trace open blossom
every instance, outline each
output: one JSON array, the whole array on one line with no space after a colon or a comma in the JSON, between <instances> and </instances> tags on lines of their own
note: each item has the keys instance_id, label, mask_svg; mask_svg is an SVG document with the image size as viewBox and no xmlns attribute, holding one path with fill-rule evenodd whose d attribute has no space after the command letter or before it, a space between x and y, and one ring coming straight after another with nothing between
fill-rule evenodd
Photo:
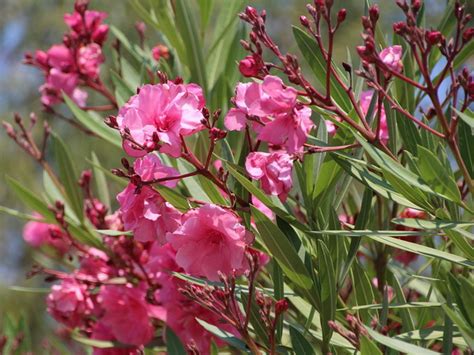
<instances>
[{"instance_id":1,"label":"open blossom","mask_svg":"<svg viewBox=\"0 0 474 355\"><path fill-rule=\"evenodd\" d=\"M165 242L166 233L172 232L179 226L181 218L181 213L170 204L163 199L161 195L148 186L143 187L137 192L136 186L130 183L121 193L117 195L117 199L120 205L120 211L125 229L133 231L135 239L141 242L154 241Z\"/></svg>"},{"instance_id":2,"label":"open blossom","mask_svg":"<svg viewBox=\"0 0 474 355\"><path fill-rule=\"evenodd\" d=\"M291 113L287 114L278 114L273 121L265 125L260 132L257 139L279 146L283 146L289 154L301 151L313 126L313 123L310 118L312 110L307 107L302 106L298 108L295 107Z\"/></svg>"},{"instance_id":3,"label":"open blossom","mask_svg":"<svg viewBox=\"0 0 474 355\"><path fill-rule=\"evenodd\" d=\"M188 211L182 218L182 225L172 233L167 234L167 239L177 252L176 257L177 264L190 274L196 276L203 276L212 281L219 280L218 270L224 274L229 275L235 270L239 273L244 271L246 260L244 256L245 248L251 238L250 234L240 222L239 217L232 212L212 204L208 204L199 208Z\"/></svg>"},{"instance_id":4,"label":"open blossom","mask_svg":"<svg viewBox=\"0 0 474 355\"><path fill-rule=\"evenodd\" d=\"M85 75L93 79L97 78L99 76L100 66L105 60L104 56L103 56L101 47L97 43L93 43L86 46L79 48L77 61L80 72Z\"/></svg>"},{"instance_id":5,"label":"open blossom","mask_svg":"<svg viewBox=\"0 0 474 355\"><path fill-rule=\"evenodd\" d=\"M61 102L62 92L69 96L80 106L84 106L87 98L87 93L77 88L79 81L75 59L70 49L64 45L60 44L51 47L47 52L41 51L37 51L35 55L35 60L45 73L46 79L44 84L39 88L42 95L41 100L44 105L51 106Z\"/></svg>"},{"instance_id":6,"label":"open blossom","mask_svg":"<svg viewBox=\"0 0 474 355\"><path fill-rule=\"evenodd\" d=\"M402 55L402 47L399 45L393 45L395 46L391 46L384 49L380 52L379 57L382 61L385 64L392 70L395 72L400 72L403 70Z\"/></svg>"},{"instance_id":7,"label":"open blossom","mask_svg":"<svg viewBox=\"0 0 474 355\"><path fill-rule=\"evenodd\" d=\"M292 175L293 161L290 155L280 152L267 153L261 152L252 152L247 157L245 166L248 173L254 180L260 180L262 189L268 194L274 195L279 197L281 201L285 201L292 186Z\"/></svg>"},{"instance_id":8,"label":"open blossom","mask_svg":"<svg viewBox=\"0 0 474 355\"><path fill-rule=\"evenodd\" d=\"M138 94L133 96L120 110L117 118L117 122L122 132L129 129L132 140L146 150L138 149L128 140L124 140L124 149L129 155L137 157L145 155L147 150L153 150L157 148L157 143L161 146L158 151L178 158L181 153L181 136L188 136L205 128L201 122L204 118L202 112L205 103L202 90L197 84L176 84L169 82L165 84L149 85L142 86ZM158 138L160 143L155 141L154 135Z\"/></svg>"},{"instance_id":9,"label":"open blossom","mask_svg":"<svg viewBox=\"0 0 474 355\"><path fill-rule=\"evenodd\" d=\"M154 333L154 329L151 323L149 307L145 299L146 295L145 288L140 286L124 285L106 285L101 287L98 300L104 311L104 315L100 318L99 322L108 329L115 339L122 343L138 346L148 343L152 338Z\"/></svg>"},{"instance_id":10,"label":"open blossom","mask_svg":"<svg viewBox=\"0 0 474 355\"><path fill-rule=\"evenodd\" d=\"M134 163L134 170L137 175L139 175L142 181L148 181L170 177L177 176L179 175L179 172L175 169L164 165L161 160L157 155L153 153L149 153L143 157L138 159ZM176 186L178 179L163 181L161 184L172 188Z\"/></svg>"},{"instance_id":11,"label":"open blossom","mask_svg":"<svg viewBox=\"0 0 474 355\"><path fill-rule=\"evenodd\" d=\"M84 317L91 313L93 308L93 304L89 296L86 286L77 282L74 278L66 278L59 284L52 286L51 291L47 298L48 312L59 322L73 328L82 324Z\"/></svg>"},{"instance_id":12,"label":"open blossom","mask_svg":"<svg viewBox=\"0 0 474 355\"><path fill-rule=\"evenodd\" d=\"M23 230L23 237L26 242L33 247L38 248L43 246L47 246L51 247L61 255L65 254L69 249L70 245L70 241L58 226L51 224L35 221L30 221L25 226ZM39 214L35 213L35 217L41 217Z\"/></svg>"},{"instance_id":13,"label":"open blossom","mask_svg":"<svg viewBox=\"0 0 474 355\"><path fill-rule=\"evenodd\" d=\"M311 110L296 102L297 92L293 87L284 87L282 80L274 76L269 75L264 78L263 83L239 83L236 89L235 104L237 108L230 109L225 119L225 125L228 130L241 130L246 127L247 122L251 123L252 128L258 133L258 139L276 145L283 145L290 154L301 150L313 125L310 118L311 114Z\"/></svg>"}]
</instances>

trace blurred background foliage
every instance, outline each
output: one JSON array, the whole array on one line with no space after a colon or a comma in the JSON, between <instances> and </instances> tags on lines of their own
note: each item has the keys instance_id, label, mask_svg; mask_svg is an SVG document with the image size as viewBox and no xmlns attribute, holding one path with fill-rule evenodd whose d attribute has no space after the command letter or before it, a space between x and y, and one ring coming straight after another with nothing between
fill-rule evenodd
<instances>
[{"instance_id":1,"label":"blurred background foliage","mask_svg":"<svg viewBox=\"0 0 474 355\"><path fill-rule=\"evenodd\" d=\"M43 79L42 74L36 69L22 65L23 52L47 48L54 43L60 42L64 31L63 14L72 11L74 0L1 0L0 33L0 120L11 120L14 111L26 116L34 110L42 118L47 116L41 112L40 97L37 90ZM40 344L46 335L51 334L53 324L45 313L44 294L19 292L11 289L12 285L37 286L41 284L41 278L26 279L26 274L34 262L33 254L23 241L22 232L23 222L7 215L0 214L0 321L0 330L8 315L15 325L23 317L30 330L33 344ZM5 175L10 175L18 179L32 190L41 191L41 169L1 132L0 141L0 205L21 210L25 209L5 186ZM299 16L305 12L306 0L249 0L248 3L260 9L266 8L269 31L283 50L297 53L291 30L291 24L299 25ZM85 168L91 151L95 151L104 165L109 168L120 165L121 152L104 149L98 141L85 136L61 121L53 120L50 125L64 137L74 154L77 168ZM364 0L335 0L335 7L346 7L348 11L347 19L338 34L335 51L335 61L340 64L347 56L347 47L354 57L354 48L360 41L360 18L364 9ZM132 42L138 42L138 35L134 28L135 22L139 20L138 14L134 12L127 0L93 0L90 7L110 13L106 23L116 25ZM381 14L381 26L391 38L391 23L402 17L393 0L380 0ZM446 0L427 0L427 23L436 23L446 6ZM151 47L160 42L159 34L151 28L146 31L147 44ZM113 36L110 32L106 48L110 53ZM110 83L109 73L102 71L102 77L106 83ZM218 5L222 5L231 0L219 0ZM48 336L50 343L56 338Z\"/></svg>"}]
</instances>

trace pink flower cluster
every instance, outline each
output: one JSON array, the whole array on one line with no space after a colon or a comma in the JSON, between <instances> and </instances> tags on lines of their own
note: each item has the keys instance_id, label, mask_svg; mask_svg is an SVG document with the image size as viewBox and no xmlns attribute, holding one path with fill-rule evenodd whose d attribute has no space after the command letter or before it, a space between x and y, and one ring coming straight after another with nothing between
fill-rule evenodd
<instances>
[{"instance_id":1,"label":"pink flower cluster","mask_svg":"<svg viewBox=\"0 0 474 355\"><path fill-rule=\"evenodd\" d=\"M225 125L227 129L240 131L244 129L250 129L254 132L258 141L266 142L273 151L272 153L254 152L247 157L246 166L247 171L252 178L261 181L262 188L266 193L277 196L284 202L292 186L292 175L293 155L302 152L308 136L314 125L311 119L311 109L297 101L298 93L294 88L285 86L279 77L268 75L263 78L263 83L239 83L237 87L234 102L236 107L231 109L225 117ZM246 62L241 62L241 66L251 67L250 58L245 58Z\"/></svg>"},{"instance_id":2,"label":"pink flower cluster","mask_svg":"<svg viewBox=\"0 0 474 355\"><path fill-rule=\"evenodd\" d=\"M62 92L69 96L80 106L84 106L88 95L86 91L79 88L83 84L96 81L99 77L100 65L105 61L102 51L102 46L107 36L109 27L102 22L107 15L101 12L85 9L88 7L80 5L78 1L72 14L65 14L64 19L69 28L69 32L64 35L63 43L54 45L46 51L37 50L34 56L26 54L26 63L40 68L45 76L45 82L40 88L42 103L48 107L62 102Z\"/></svg>"},{"instance_id":3,"label":"pink flower cluster","mask_svg":"<svg viewBox=\"0 0 474 355\"><path fill-rule=\"evenodd\" d=\"M189 348L204 353L209 353L211 341L221 344L219 340L200 325L196 318L222 327L220 316L192 301L180 291L187 283L172 273L177 272L218 282L221 276L234 277L248 272L250 265L246 255L253 241L253 236L242 224L240 218L231 210L209 203L183 213L172 206L147 182L176 176L179 172L165 165L154 152L135 160L133 171L136 175L135 184L131 183L117 197L120 207L119 212L106 216L107 210L94 196L89 196L84 203L91 223L97 228L133 231L133 238L122 236L103 236L103 241L108 253L88 246L67 245L76 252L80 264L71 274L56 271L52 275L61 281L53 286L47 298L48 311L54 319L69 329L76 328L92 339L115 341L129 347L113 349L96 349L94 354L108 354L135 353L157 336L157 329L163 323L170 327ZM59 240L64 243L71 239L57 226L34 221L26 224L24 238L35 247L46 244L59 248L51 235L55 233L62 236ZM90 174L83 173L82 186L87 192L91 178ZM268 256L258 252L261 266L268 262ZM237 335L236 331L229 323L222 328ZM176 179L161 182L169 186L176 186Z\"/></svg>"}]
</instances>

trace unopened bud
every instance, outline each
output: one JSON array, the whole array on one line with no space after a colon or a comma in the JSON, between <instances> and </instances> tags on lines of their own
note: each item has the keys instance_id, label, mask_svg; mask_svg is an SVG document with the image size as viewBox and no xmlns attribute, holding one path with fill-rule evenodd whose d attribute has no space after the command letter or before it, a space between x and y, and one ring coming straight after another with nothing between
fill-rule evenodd
<instances>
[{"instance_id":1,"label":"unopened bud","mask_svg":"<svg viewBox=\"0 0 474 355\"><path fill-rule=\"evenodd\" d=\"M437 31L429 31L427 32L426 33L426 38L427 42L431 45L435 45L441 41L442 37L442 36L441 32Z\"/></svg>"},{"instance_id":2,"label":"unopened bud","mask_svg":"<svg viewBox=\"0 0 474 355\"><path fill-rule=\"evenodd\" d=\"M339 10L337 16L337 20L340 24L341 23L346 19L347 11L345 8L343 8Z\"/></svg>"},{"instance_id":3,"label":"unopened bud","mask_svg":"<svg viewBox=\"0 0 474 355\"><path fill-rule=\"evenodd\" d=\"M275 303L275 311L276 315L279 315L284 312L288 310L289 306L289 304L287 300L285 299L281 299Z\"/></svg>"},{"instance_id":4,"label":"unopened bud","mask_svg":"<svg viewBox=\"0 0 474 355\"><path fill-rule=\"evenodd\" d=\"M406 32L407 26L405 22L400 21L393 24L393 29L395 33L399 35L403 35Z\"/></svg>"},{"instance_id":5,"label":"unopened bud","mask_svg":"<svg viewBox=\"0 0 474 355\"><path fill-rule=\"evenodd\" d=\"M380 13L378 5L372 5L369 9L369 16L373 24L374 24L378 21L379 17L379 13Z\"/></svg>"},{"instance_id":6,"label":"unopened bud","mask_svg":"<svg viewBox=\"0 0 474 355\"><path fill-rule=\"evenodd\" d=\"M87 9L89 4L89 0L76 0L74 6L75 11L77 11L80 15L84 14Z\"/></svg>"},{"instance_id":7,"label":"unopened bud","mask_svg":"<svg viewBox=\"0 0 474 355\"><path fill-rule=\"evenodd\" d=\"M462 36L464 41L467 42L471 40L474 36L474 28L472 27L470 28L469 28L464 32Z\"/></svg>"},{"instance_id":8,"label":"unopened bud","mask_svg":"<svg viewBox=\"0 0 474 355\"><path fill-rule=\"evenodd\" d=\"M307 17L305 16L300 16L300 19L299 17L301 25L305 27L309 27L309 21Z\"/></svg>"}]
</instances>

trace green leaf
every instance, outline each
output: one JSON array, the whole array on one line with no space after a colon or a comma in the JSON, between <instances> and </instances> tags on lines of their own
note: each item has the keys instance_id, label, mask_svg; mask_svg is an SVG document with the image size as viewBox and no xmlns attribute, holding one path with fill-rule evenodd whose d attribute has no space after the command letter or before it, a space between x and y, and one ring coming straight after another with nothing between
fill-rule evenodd
<instances>
[{"instance_id":1,"label":"green leaf","mask_svg":"<svg viewBox=\"0 0 474 355\"><path fill-rule=\"evenodd\" d=\"M463 121L458 121L458 133L459 147L461 154L466 166L470 176L474 178L474 129L467 124Z\"/></svg>"},{"instance_id":2,"label":"green leaf","mask_svg":"<svg viewBox=\"0 0 474 355\"><path fill-rule=\"evenodd\" d=\"M175 18L178 31L180 32L183 39L189 62L188 62L191 73L191 79L201 85L206 95L207 91L207 81L204 57L202 51L203 46L199 37L199 32L191 6L191 2L184 0L177 0L175 3L176 18Z\"/></svg>"},{"instance_id":3,"label":"green leaf","mask_svg":"<svg viewBox=\"0 0 474 355\"><path fill-rule=\"evenodd\" d=\"M118 148L122 149L122 144L121 139L117 131L115 131L110 128L102 121L100 121L91 116L88 112L82 110L65 94L63 94L64 101L71 111L77 120L90 130L100 137Z\"/></svg>"},{"instance_id":4,"label":"green leaf","mask_svg":"<svg viewBox=\"0 0 474 355\"><path fill-rule=\"evenodd\" d=\"M82 222L84 218L82 197L78 181L78 176L75 169L70 152L60 137L55 134L52 134L52 144L56 161L58 166L59 173L59 177L64 187L64 191L71 207L76 217Z\"/></svg>"},{"instance_id":5,"label":"green leaf","mask_svg":"<svg viewBox=\"0 0 474 355\"><path fill-rule=\"evenodd\" d=\"M286 276L295 284L304 290L305 295L314 306L319 309L319 300L316 298L313 281L305 266L290 242L277 226L266 216L255 207L251 206L251 213L254 218L256 226L263 243L271 254L276 260Z\"/></svg>"},{"instance_id":6,"label":"green leaf","mask_svg":"<svg viewBox=\"0 0 474 355\"><path fill-rule=\"evenodd\" d=\"M472 349L474 348L474 330L458 312L453 310L447 305L442 305L443 309L448 317L452 320L454 324L456 324L460 332L467 343L468 347Z\"/></svg>"},{"instance_id":7,"label":"green leaf","mask_svg":"<svg viewBox=\"0 0 474 355\"><path fill-rule=\"evenodd\" d=\"M453 109L463 121L473 129L474 127L474 112L470 110L466 110L465 112L461 112L453 108Z\"/></svg>"},{"instance_id":8,"label":"green leaf","mask_svg":"<svg viewBox=\"0 0 474 355\"><path fill-rule=\"evenodd\" d=\"M405 226L410 228L434 230L460 228L474 226L474 222L453 221L441 220L429 220L410 218L395 218L390 221L396 224Z\"/></svg>"},{"instance_id":9,"label":"green leaf","mask_svg":"<svg viewBox=\"0 0 474 355\"><path fill-rule=\"evenodd\" d=\"M281 208L275 205L271 199L259 188L252 184L252 182L239 172L237 170L237 166L226 161L225 164L226 168L229 172L247 191L253 195L274 212L275 214L294 226L298 229L304 231L308 230L307 226L299 222L296 218L285 211Z\"/></svg>"},{"instance_id":10,"label":"green leaf","mask_svg":"<svg viewBox=\"0 0 474 355\"><path fill-rule=\"evenodd\" d=\"M320 288L321 316L321 326L323 333L323 349L327 349L327 347L331 338L333 330L329 327L328 322L335 320L337 294L336 293L336 277L330 253L325 243L321 239L317 241L318 243L318 271Z\"/></svg>"},{"instance_id":11,"label":"green leaf","mask_svg":"<svg viewBox=\"0 0 474 355\"><path fill-rule=\"evenodd\" d=\"M312 355L315 354L314 348L312 345L294 326L290 325L290 335L292 347L296 354L308 355Z\"/></svg>"},{"instance_id":12,"label":"green leaf","mask_svg":"<svg viewBox=\"0 0 474 355\"><path fill-rule=\"evenodd\" d=\"M383 354L380 350L367 336L363 335L360 338L360 353L362 354L381 355Z\"/></svg>"},{"instance_id":13,"label":"green leaf","mask_svg":"<svg viewBox=\"0 0 474 355\"><path fill-rule=\"evenodd\" d=\"M366 326L365 328L369 334L375 341L392 349L399 351L403 353L417 355L434 355L439 353L405 342L398 339L392 338L381 334L377 332Z\"/></svg>"},{"instance_id":14,"label":"green leaf","mask_svg":"<svg viewBox=\"0 0 474 355\"><path fill-rule=\"evenodd\" d=\"M97 190L98 196L101 202L105 204L110 210L111 206L110 201L110 195L107 181L105 175L104 171L98 168L97 166L102 166L98 158L94 152L92 152L91 160L94 163L93 168L94 179L96 183Z\"/></svg>"},{"instance_id":15,"label":"green leaf","mask_svg":"<svg viewBox=\"0 0 474 355\"><path fill-rule=\"evenodd\" d=\"M418 146L418 154L419 170L424 181L428 183L433 190L457 203L461 203L462 201L459 189L453 176L449 174L448 170L431 151L421 146Z\"/></svg>"},{"instance_id":16,"label":"green leaf","mask_svg":"<svg viewBox=\"0 0 474 355\"><path fill-rule=\"evenodd\" d=\"M155 186L155 187L166 201L182 212L184 212L190 209L190 206L187 199L175 190L160 184L159 184Z\"/></svg>"},{"instance_id":17,"label":"green leaf","mask_svg":"<svg viewBox=\"0 0 474 355\"><path fill-rule=\"evenodd\" d=\"M324 88L326 84L326 74L327 70L326 62L321 52L314 39L309 36L306 32L297 27L293 26L293 34L300 49L304 57L310 66L316 78ZM332 95L336 103L342 107L346 112L350 112L351 106L348 97L340 85L336 81L332 75L331 76L330 86ZM340 77L345 78L339 70L338 73ZM337 70L336 66L332 64L336 70Z\"/></svg>"},{"instance_id":18,"label":"green leaf","mask_svg":"<svg viewBox=\"0 0 474 355\"><path fill-rule=\"evenodd\" d=\"M132 89L118 74L113 71L111 71L111 78L115 88L115 95L117 102L120 107L124 105L130 98L135 93Z\"/></svg>"},{"instance_id":19,"label":"green leaf","mask_svg":"<svg viewBox=\"0 0 474 355\"><path fill-rule=\"evenodd\" d=\"M2 206L0 206L0 213L4 213L17 218L29 221L37 221L39 222L43 220L40 218L38 218L32 215L26 214L10 208Z\"/></svg>"},{"instance_id":20,"label":"green leaf","mask_svg":"<svg viewBox=\"0 0 474 355\"><path fill-rule=\"evenodd\" d=\"M54 214L43 201L38 198L36 194L29 190L14 179L6 175L6 182L10 188L25 205L34 211L37 212L43 216L45 221L49 223L56 223L56 220Z\"/></svg>"},{"instance_id":21,"label":"green leaf","mask_svg":"<svg viewBox=\"0 0 474 355\"><path fill-rule=\"evenodd\" d=\"M196 317L196 321L205 329L214 335L218 337L228 344L234 347L243 351L247 352L247 347L245 343L241 340L233 335L233 334L223 330Z\"/></svg>"},{"instance_id":22,"label":"green leaf","mask_svg":"<svg viewBox=\"0 0 474 355\"><path fill-rule=\"evenodd\" d=\"M384 244L420 255L423 255L427 257L441 259L464 266L470 268L474 268L474 261L465 258L460 256L432 248L428 247L424 245L410 242L400 239L390 237L368 236L371 239Z\"/></svg>"},{"instance_id":23,"label":"green leaf","mask_svg":"<svg viewBox=\"0 0 474 355\"><path fill-rule=\"evenodd\" d=\"M167 354L172 355L185 355L188 353L187 352L184 346L180 340L170 327L166 327L166 338Z\"/></svg>"}]
</instances>

